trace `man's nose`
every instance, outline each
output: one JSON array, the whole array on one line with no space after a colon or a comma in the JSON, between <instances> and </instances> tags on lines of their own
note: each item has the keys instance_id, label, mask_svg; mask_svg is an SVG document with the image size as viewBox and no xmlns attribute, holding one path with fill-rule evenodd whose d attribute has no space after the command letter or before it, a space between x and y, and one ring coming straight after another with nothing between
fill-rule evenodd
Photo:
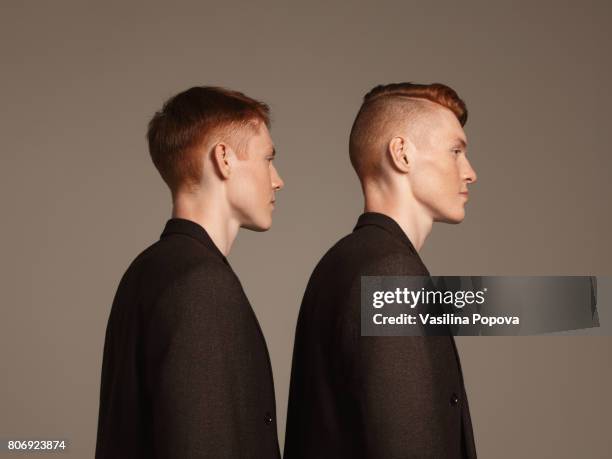
<instances>
[{"instance_id":1,"label":"man's nose","mask_svg":"<svg viewBox=\"0 0 612 459\"><path fill-rule=\"evenodd\" d=\"M477 179L477 175L475 170L473 168L470 163L466 157L466 165L464 175L464 180L468 183L476 183Z\"/></svg>"},{"instance_id":2,"label":"man's nose","mask_svg":"<svg viewBox=\"0 0 612 459\"><path fill-rule=\"evenodd\" d=\"M284 182L278 173L278 172L275 167L274 169L273 167L272 186L274 190L279 190L283 188L284 186Z\"/></svg>"}]
</instances>

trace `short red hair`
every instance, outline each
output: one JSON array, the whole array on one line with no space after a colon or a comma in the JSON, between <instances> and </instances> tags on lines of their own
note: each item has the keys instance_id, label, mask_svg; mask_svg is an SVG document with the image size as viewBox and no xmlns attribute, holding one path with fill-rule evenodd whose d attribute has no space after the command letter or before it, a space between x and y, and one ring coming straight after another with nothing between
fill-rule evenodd
<instances>
[{"instance_id":1,"label":"short red hair","mask_svg":"<svg viewBox=\"0 0 612 459\"><path fill-rule=\"evenodd\" d=\"M395 83L384 85L378 85L368 92L364 97L363 105L369 104L375 100L383 98L387 98L406 97L418 99L425 99L447 108L453 112L463 127L467 121L468 113L467 108L464 102L452 88L441 83L423 84L407 83Z\"/></svg>"},{"instance_id":2,"label":"short red hair","mask_svg":"<svg viewBox=\"0 0 612 459\"><path fill-rule=\"evenodd\" d=\"M150 154L155 166L173 194L183 185L200 183L203 157L196 150L214 134L220 134L230 140L236 141L237 134L250 126L254 127L263 122L266 126L270 127L269 107L264 103L251 98L240 92L218 87L202 86L204 87L193 87L174 96L165 102L162 109L155 113L148 126L147 136Z\"/></svg>"},{"instance_id":3,"label":"short red hair","mask_svg":"<svg viewBox=\"0 0 612 459\"><path fill-rule=\"evenodd\" d=\"M426 84L418 84L406 82L376 86L365 95L362 104L351 129L349 144L349 150L351 162L360 178L378 170L380 166L380 160L371 149L376 149L381 136L392 122L396 122L398 117L411 116L418 112L423 112L425 104L432 103L448 109L455 115L462 126L466 124L468 113L465 103L452 88L440 83Z\"/></svg>"}]
</instances>

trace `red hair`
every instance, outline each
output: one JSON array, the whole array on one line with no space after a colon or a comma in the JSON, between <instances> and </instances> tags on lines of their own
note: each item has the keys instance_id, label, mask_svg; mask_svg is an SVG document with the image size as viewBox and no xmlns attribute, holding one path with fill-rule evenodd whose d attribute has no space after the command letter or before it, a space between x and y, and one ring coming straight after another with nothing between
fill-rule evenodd
<instances>
[{"instance_id":1,"label":"red hair","mask_svg":"<svg viewBox=\"0 0 612 459\"><path fill-rule=\"evenodd\" d=\"M381 98L388 98L406 97L418 99L425 99L447 108L453 112L463 127L467 120L468 112L464 102L453 89L441 83L425 84L408 83L396 83L376 86L364 96L363 106Z\"/></svg>"},{"instance_id":2,"label":"red hair","mask_svg":"<svg viewBox=\"0 0 612 459\"><path fill-rule=\"evenodd\" d=\"M201 181L202 162L203 156L196 149L214 134L222 134L229 140L236 140L236 133L261 122L270 127L269 108L266 104L246 96L240 92L218 87L193 87L176 95L165 102L162 109L155 113L148 126L147 136L150 154L155 166L173 194L183 185Z\"/></svg>"},{"instance_id":3,"label":"red hair","mask_svg":"<svg viewBox=\"0 0 612 459\"><path fill-rule=\"evenodd\" d=\"M418 122L414 116L428 109L425 104L433 103L450 110L456 116L462 127L466 123L468 114L466 105L453 89L440 83L426 84L417 84L408 82L376 86L365 95L362 104L351 129L349 144L349 152L352 165L360 178L376 173L381 170L381 159L379 153L390 125L402 120L408 120L413 123Z\"/></svg>"}]
</instances>

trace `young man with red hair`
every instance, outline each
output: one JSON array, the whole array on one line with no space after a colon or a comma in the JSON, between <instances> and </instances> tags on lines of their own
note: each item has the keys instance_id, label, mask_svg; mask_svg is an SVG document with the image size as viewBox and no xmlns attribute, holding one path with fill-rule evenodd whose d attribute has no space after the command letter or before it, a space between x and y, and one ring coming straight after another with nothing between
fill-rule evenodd
<instances>
[{"instance_id":1,"label":"young man with red hair","mask_svg":"<svg viewBox=\"0 0 612 459\"><path fill-rule=\"evenodd\" d=\"M272 162L275 152L269 132L269 110L267 106L238 92L216 87L194 87L172 97L152 119L148 128L148 142L152 160L172 194L173 209L159 240L136 257L122 278L115 296L107 327L103 361L96 459L179 458L280 458L276 427L274 390L269 355L259 324L237 277L226 259L240 227L262 232L270 228L276 192L284 186Z\"/></svg>"},{"instance_id":2,"label":"young man with red hair","mask_svg":"<svg viewBox=\"0 0 612 459\"><path fill-rule=\"evenodd\" d=\"M418 253L435 222L459 223L464 219L469 184L476 182L476 175L466 156L467 140L462 128L468 116L465 104L450 87L439 84L425 85L401 83L375 87L366 95L352 128L349 146L351 162L360 180L365 198L365 211L359 218L354 230L330 249L314 270L304 296L296 329L284 458L339 459L475 458L476 454L468 404L453 336L425 336L393 337L361 336L361 276L430 276Z\"/></svg>"}]
</instances>

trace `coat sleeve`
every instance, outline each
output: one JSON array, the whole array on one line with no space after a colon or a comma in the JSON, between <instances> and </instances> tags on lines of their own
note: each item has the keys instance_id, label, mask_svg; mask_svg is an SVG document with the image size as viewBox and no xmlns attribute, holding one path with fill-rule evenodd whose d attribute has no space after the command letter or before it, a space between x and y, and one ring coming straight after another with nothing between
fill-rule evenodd
<instances>
[{"instance_id":1,"label":"coat sleeve","mask_svg":"<svg viewBox=\"0 0 612 459\"><path fill-rule=\"evenodd\" d=\"M370 459L378 458L393 459L446 457L440 435L440 407L436 405L436 375L432 373L430 349L425 340L440 338L423 336L393 337L361 336L360 329L360 295L360 278L354 280L345 309L351 312L348 329L341 332L343 336L344 358L349 362L351 377L349 385L358 406L364 445L364 457ZM368 275L424 275L411 259L400 256L393 256L370 266Z\"/></svg>"},{"instance_id":2,"label":"coat sleeve","mask_svg":"<svg viewBox=\"0 0 612 459\"><path fill-rule=\"evenodd\" d=\"M216 269L199 269L184 275L167 289L157 301L148 326L145 375L147 394L150 400L153 436L152 458L198 458L241 457L241 430L240 391L235 389L239 376L243 334L236 324L241 322L240 297L236 294L237 284L231 273Z\"/></svg>"}]
</instances>

